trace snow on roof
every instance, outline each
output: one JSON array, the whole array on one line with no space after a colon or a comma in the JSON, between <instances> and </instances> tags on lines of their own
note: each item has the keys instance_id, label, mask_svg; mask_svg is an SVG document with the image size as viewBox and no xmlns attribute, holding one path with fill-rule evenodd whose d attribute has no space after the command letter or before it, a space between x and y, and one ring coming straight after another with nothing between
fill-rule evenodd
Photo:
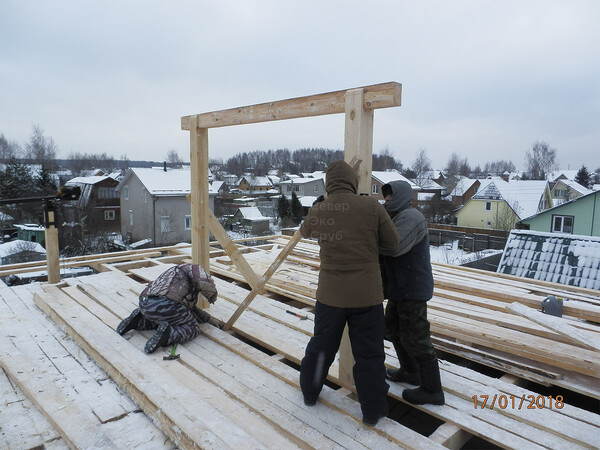
<instances>
[{"instance_id":1,"label":"snow on roof","mask_svg":"<svg viewBox=\"0 0 600 450\"><path fill-rule=\"evenodd\" d=\"M399 180L404 181L410 184L412 189L417 190L421 188L412 181L402 175L401 173L396 170L389 170L387 171L372 171L372 177L376 180L383 184L389 183L393 181L397 181Z\"/></svg>"},{"instance_id":2,"label":"snow on roof","mask_svg":"<svg viewBox=\"0 0 600 450\"><path fill-rule=\"evenodd\" d=\"M8 221L13 220L15 219L11 216L0 211L0 220L3 221Z\"/></svg>"},{"instance_id":3,"label":"snow on roof","mask_svg":"<svg viewBox=\"0 0 600 450\"><path fill-rule=\"evenodd\" d=\"M529 217L537 212L548 182L531 180L524 181L518 180L505 181L491 180L485 187L481 187L472 199L483 200L481 199L505 200L512 208L519 218Z\"/></svg>"},{"instance_id":4,"label":"snow on roof","mask_svg":"<svg viewBox=\"0 0 600 450\"><path fill-rule=\"evenodd\" d=\"M90 184L92 184L90 185L96 184L107 179L112 177L110 177L105 175L100 175L102 176L95 176L77 177L73 178L68 181L67 180L66 186L67 185Z\"/></svg>"},{"instance_id":5,"label":"snow on roof","mask_svg":"<svg viewBox=\"0 0 600 450\"><path fill-rule=\"evenodd\" d=\"M550 172L546 174L546 179L549 181L557 181L558 178L562 176L566 177L566 179L570 180L574 180L577 174L578 170L558 170L560 171Z\"/></svg>"},{"instance_id":6,"label":"snow on roof","mask_svg":"<svg viewBox=\"0 0 600 450\"><path fill-rule=\"evenodd\" d=\"M191 193L191 178L189 169L169 169L165 172L163 168L132 168L130 173L122 180L121 184L126 184L128 179L131 174L135 174L151 195L158 196L182 196ZM216 194L215 189L211 190L209 185L209 194Z\"/></svg>"},{"instance_id":7,"label":"snow on roof","mask_svg":"<svg viewBox=\"0 0 600 450\"><path fill-rule=\"evenodd\" d=\"M256 207L251 207L253 206L249 207L245 207L239 208L239 211L242 216L246 219L253 221L264 220L269 220L269 217L267 217L263 216L259 209Z\"/></svg>"},{"instance_id":8,"label":"snow on roof","mask_svg":"<svg viewBox=\"0 0 600 450\"><path fill-rule=\"evenodd\" d=\"M14 227L25 231L45 231L45 227L37 224L14 224Z\"/></svg>"},{"instance_id":9,"label":"snow on roof","mask_svg":"<svg viewBox=\"0 0 600 450\"><path fill-rule=\"evenodd\" d=\"M295 178L292 180L288 180L282 181L281 180L280 185L285 184L305 184L318 181L317 182L321 180L321 178Z\"/></svg>"},{"instance_id":10,"label":"snow on roof","mask_svg":"<svg viewBox=\"0 0 600 450\"><path fill-rule=\"evenodd\" d=\"M27 251L45 254L46 250L39 243L21 240L14 240L6 243L0 244L0 258L7 257L23 251Z\"/></svg>"},{"instance_id":11,"label":"snow on roof","mask_svg":"<svg viewBox=\"0 0 600 450\"><path fill-rule=\"evenodd\" d=\"M577 192L581 193L582 195L586 195L594 191L583 186L575 181L566 179L562 179L557 181L557 183L561 183L567 186Z\"/></svg>"},{"instance_id":12,"label":"snow on roof","mask_svg":"<svg viewBox=\"0 0 600 450\"><path fill-rule=\"evenodd\" d=\"M463 196L466 192L474 183L478 181L477 179L471 179L467 177L461 176L463 177L460 177L450 195L455 196Z\"/></svg>"},{"instance_id":13,"label":"snow on roof","mask_svg":"<svg viewBox=\"0 0 600 450\"><path fill-rule=\"evenodd\" d=\"M600 289L600 237L517 230L512 230L507 241L497 272L546 281L592 289Z\"/></svg>"},{"instance_id":14,"label":"snow on roof","mask_svg":"<svg viewBox=\"0 0 600 450\"><path fill-rule=\"evenodd\" d=\"M301 196L303 197L298 197L298 199L303 207L311 207L318 197L316 196Z\"/></svg>"}]
</instances>

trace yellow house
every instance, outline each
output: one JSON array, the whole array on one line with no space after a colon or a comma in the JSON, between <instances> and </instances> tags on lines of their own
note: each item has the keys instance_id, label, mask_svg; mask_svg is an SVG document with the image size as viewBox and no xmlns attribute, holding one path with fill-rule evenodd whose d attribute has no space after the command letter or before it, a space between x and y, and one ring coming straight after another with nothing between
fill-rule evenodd
<instances>
[{"instance_id":1,"label":"yellow house","mask_svg":"<svg viewBox=\"0 0 600 450\"><path fill-rule=\"evenodd\" d=\"M518 180L519 181L485 180L489 183L483 183L479 190L456 214L458 226L491 229L507 231L513 229L516 222L553 206L548 181Z\"/></svg>"}]
</instances>

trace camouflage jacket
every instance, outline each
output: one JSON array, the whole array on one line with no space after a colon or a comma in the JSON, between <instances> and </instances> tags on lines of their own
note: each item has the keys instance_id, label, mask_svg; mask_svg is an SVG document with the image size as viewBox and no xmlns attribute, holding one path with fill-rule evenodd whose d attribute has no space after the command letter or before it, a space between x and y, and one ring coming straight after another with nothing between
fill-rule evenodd
<instances>
[{"instance_id":1,"label":"camouflage jacket","mask_svg":"<svg viewBox=\"0 0 600 450\"><path fill-rule=\"evenodd\" d=\"M149 283L147 287L143 290L140 296L146 296L165 297L169 299L182 304L190 309L197 305L198 299L198 294L201 293L211 303L215 303L217 296L217 290L214 282L211 276L199 265L186 263L172 267L163 273L155 280Z\"/></svg>"}]
</instances>

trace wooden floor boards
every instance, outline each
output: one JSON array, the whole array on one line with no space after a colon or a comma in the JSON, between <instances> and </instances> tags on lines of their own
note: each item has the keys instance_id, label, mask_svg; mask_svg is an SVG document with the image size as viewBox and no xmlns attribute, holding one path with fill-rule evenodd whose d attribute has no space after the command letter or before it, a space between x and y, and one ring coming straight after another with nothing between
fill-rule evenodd
<instances>
[{"instance_id":1,"label":"wooden floor boards","mask_svg":"<svg viewBox=\"0 0 600 450\"><path fill-rule=\"evenodd\" d=\"M536 389L493 377L444 359L440 360L446 406L425 405L414 408L443 424L429 436L413 431L402 417L383 419L374 430L363 426L356 396L339 385L337 360L332 366L316 407L304 406L298 384L298 366L312 332L314 296L318 271L318 246L303 239L267 285L265 294L257 296L228 333L211 324L201 324L201 336L176 348L181 359L163 362L168 348L147 356L142 349L151 332L131 332L123 337L114 332L116 325L136 307L139 291L166 268L189 257L190 248L162 249L159 257L152 251L140 255L93 258L101 273L63 280L59 285L38 284L15 287L0 286L0 324L9 338L0 344L0 391L6 399L0 414L0 447L83 448L101 444L108 448L249 448L439 448L441 444L457 449L472 437L506 448L600 448L600 414L571 405L567 399L562 408L526 408L530 397L538 401L543 397ZM590 387L598 378L599 356L593 345L598 337L594 292L568 291L575 301L562 319L568 326L555 327L514 314L505 307L519 296L530 309L546 288L556 293L559 287L502 277L497 291L487 294L483 286L494 283L493 274L442 266L435 268L441 280L429 308L434 344L441 350L539 383L560 386L598 398L599 393ZM220 297L208 310L215 319L226 322L250 291L226 256L214 249L211 263ZM288 237L274 237L260 249L241 250L260 277L288 241ZM389 402L401 402L403 383L390 383ZM516 407L489 407L493 398L516 399ZM398 366L393 349L386 342L387 366ZM11 420L12 414L27 413L22 425ZM70 427L68 418L81 417L80 427ZM564 334L572 327L577 327L576 340ZM414 410L400 403L405 415ZM287 311L297 312L308 319L303 320ZM483 395L491 402L482 409ZM526 406L517 407L523 397ZM280 302L283 294L290 302Z\"/></svg>"}]
</instances>

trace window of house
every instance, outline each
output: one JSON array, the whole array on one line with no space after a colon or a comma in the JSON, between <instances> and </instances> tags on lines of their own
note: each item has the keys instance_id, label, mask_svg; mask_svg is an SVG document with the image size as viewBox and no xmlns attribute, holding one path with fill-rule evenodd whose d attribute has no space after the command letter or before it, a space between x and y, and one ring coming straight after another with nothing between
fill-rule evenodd
<instances>
[{"instance_id":1,"label":"window of house","mask_svg":"<svg viewBox=\"0 0 600 450\"><path fill-rule=\"evenodd\" d=\"M143 201L144 203L148 203L148 191L144 189L143 192Z\"/></svg>"},{"instance_id":2,"label":"window of house","mask_svg":"<svg viewBox=\"0 0 600 450\"><path fill-rule=\"evenodd\" d=\"M485 206L485 210L487 211L491 211L491 202L486 202Z\"/></svg>"},{"instance_id":3,"label":"window of house","mask_svg":"<svg viewBox=\"0 0 600 450\"><path fill-rule=\"evenodd\" d=\"M108 220L115 220L115 211L113 210L105 210L104 213L104 220L110 221Z\"/></svg>"},{"instance_id":4,"label":"window of house","mask_svg":"<svg viewBox=\"0 0 600 450\"><path fill-rule=\"evenodd\" d=\"M291 186L289 185L287 185L287 192L290 192L291 190Z\"/></svg>"},{"instance_id":5,"label":"window of house","mask_svg":"<svg viewBox=\"0 0 600 450\"><path fill-rule=\"evenodd\" d=\"M378 186L377 184L373 184L372 187L372 194L378 194Z\"/></svg>"},{"instance_id":6,"label":"window of house","mask_svg":"<svg viewBox=\"0 0 600 450\"><path fill-rule=\"evenodd\" d=\"M123 191L124 200L129 200L129 190L128 186L124 186Z\"/></svg>"},{"instance_id":7,"label":"window of house","mask_svg":"<svg viewBox=\"0 0 600 450\"><path fill-rule=\"evenodd\" d=\"M318 193L318 187L316 184L314 187L314 193Z\"/></svg>"},{"instance_id":8,"label":"window of house","mask_svg":"<svg viewBox=\"0 0 600 450\"><path fill-rule=\"evenodd\" d=\"M299 192L299 185L294 185L293 187L293 191L295 192Z\"/></svg>"},{"instance_id":9,"label":"window of house","mask_svg":"<svg viewBox=\"0 0 600 450\"><path fill-rule=\"evenodd\" d=\"M184 226L185 230L191 230L191 215L186 215L184 218Z\"/></svg>"},{"instance_id":10,"label":"window of house","mask_svg":"<svg viewBox=\"0 0 600 450\"><path fill-rule=\"evenodd\" d=\"M129 210L129 226L133 226L134 222L134 214L133 210Z\"/></svg>"},{"instance_id":11,"label":"window of house","mask_svg":"<svg viewBox=\"0 0 600 450\"><path fill-rule=\"evenodd\" d=\"M574 216L565 216L553 215L552 224L552 232L556 232L567 233L572 234L573 232Z\"/></svg>"},{"instance_id":12,"label":"window of house","mask_svg":"<svg viewBox=\"0 0 600 450\"><path fill-rule=\"evenodd\" d=\"M162 233L169 232L170 230L170 217L168 216L161 216L161 231Z\"/></svg>"}]
</instances>

